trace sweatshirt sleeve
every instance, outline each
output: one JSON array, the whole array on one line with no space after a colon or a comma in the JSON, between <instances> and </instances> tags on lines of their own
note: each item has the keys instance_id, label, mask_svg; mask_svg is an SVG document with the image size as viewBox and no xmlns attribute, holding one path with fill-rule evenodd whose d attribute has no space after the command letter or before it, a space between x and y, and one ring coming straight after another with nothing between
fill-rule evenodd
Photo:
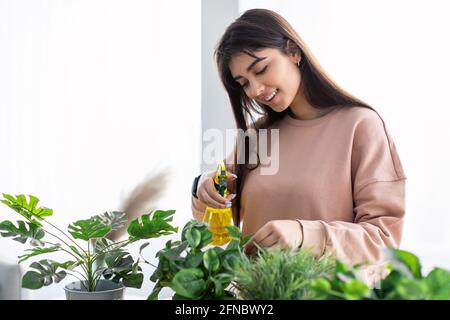
<instances>
[{"instance_id":1,"label":"sweatshirt sleeve","mask_svg":"<svg viewBox=\"0 0 450 320\"><path fill-rule=\"evenodd\" d=\"M376 112L370 111L354 125L351 161L351 176L353 189L354 217L354 222L311 220L299 220L303 230L303 237L302 248L310 248L317 256L329 252L333 253L342 261L351 265L358 263L367 262L373 264L383 264L383 249L387 247L398 247L401 239L403 220L405 212L405 177L399 157L391 137L385 127L384 122Z\"/></svg>"}]
</instances>

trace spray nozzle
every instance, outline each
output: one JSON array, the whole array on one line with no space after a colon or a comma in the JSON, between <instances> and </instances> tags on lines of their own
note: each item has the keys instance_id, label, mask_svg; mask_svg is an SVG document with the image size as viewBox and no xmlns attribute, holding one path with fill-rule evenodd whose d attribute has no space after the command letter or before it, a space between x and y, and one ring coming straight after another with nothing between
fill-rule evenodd
<instances>
[{"instance_id":1,"label":"spray nozzle","mask_svg":"<svg viewBox=\"0 0 450 320\"><path fill-rule=\"evenodd\" d=\"M227 187L227 176L226 167L223 161L220 161L214 181L215 185L216 188L221 196L225 196L228 194Z\"/></svg>"}]
</instances>

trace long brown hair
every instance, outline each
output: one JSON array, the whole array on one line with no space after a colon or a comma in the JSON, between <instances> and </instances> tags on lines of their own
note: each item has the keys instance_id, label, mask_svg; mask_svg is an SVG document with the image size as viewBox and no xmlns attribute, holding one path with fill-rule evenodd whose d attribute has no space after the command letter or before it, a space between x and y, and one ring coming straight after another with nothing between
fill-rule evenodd
<instances>
[{"instance_id":1,"label":"long brown hair","mask_svg":"<svg viewBox=\"0 0 450 320\"><path fill-rule=\"evenodd\" d=\"M276 112L268 106L257 102L249 98L239 84L233 79L229 67L230 60L234 55L244 53L256 57L253 52L266 48L275 48L280 50L284 53L288 54L287 48L288 40L292 41L300 51L301 59L299 67L301 75L301 83L300 88L309 104L318 109L323 109L339 105L347 107L358 106L369 108L375 111L372 107L348 93L338 86L325 72L314 57L302 39L288 22L281 15L266 9L252 9L245 12L230 25L222 36L214 53L221 81L227 91L231 104L237 128L246 131L250 126L256 129L266 128L286 115L288 109L282 112ZM248 143L236 144L232 169L238 177L236 183L236 208L233 215L233 219L236 226L240 226L240 201L242 189L247 171L257 167L250 168L246 158L245 164L238 164L237 159L237 145L245 147L244 155L248 156ZM256 122L254 114L261 115Z\"/></svg>"}]
</instances>

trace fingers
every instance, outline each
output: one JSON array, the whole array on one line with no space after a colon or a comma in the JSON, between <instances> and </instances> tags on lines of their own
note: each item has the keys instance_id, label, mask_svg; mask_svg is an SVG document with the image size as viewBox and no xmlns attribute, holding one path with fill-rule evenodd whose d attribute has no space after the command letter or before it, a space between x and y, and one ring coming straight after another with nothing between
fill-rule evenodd
<instances>
[{"instance_id":1,"label":"fingers","mask_svg":"<svg viewBox=\"0 0 450 320\"><path fill-rule=\"evenodd\" d=\"M214 199L203 189L198 195L198 198L204 203L208 206L212 208L215 208L222 209L227 207L226 203L220 202Z\"/></svg>"},{"instance_id":2,"label":"fingers","mask_svg":"<svg viewBox=\"0 0 450 320\"><path fill-rule=\"evenodd\" d=\"M233 205L231 201L236 197L236 194L230 194L225 197L221 196L217 191L215 187L214 182L215 171L211 171L203 175L198 187L197 194L198 198L209 207L221 209L224 208L229 208ZM229 172L227 172L227 180L228 178L230 188L227 189L232 192L232 186L237 177L236 175Z\"/></svg>"},{"instance_id":3,"label":"fingers","mask_svg":"<svg viewBox=\"0 0 450 320\"><path fill-rule=\"evenodd\" d=\"M201 189L198 194L199 199L203 202L209 206L213 208L229 208L233 205L231 201L235 198L234 194L223 197L218 193L214 186L214 183L212 179L208 179L203 184Z\"/></svg>"},{"instance_id":4,"label":"fingers","mask_svg":"<svg viewBox=\"0 0 450 320\"><path fill-rule=\"evenodd\" d=\"M234 193L236 192L236 181L237 177L236 175L229 172L227 172L227 177L228 191Z\"/></svg>"},{"instance_id":5,"label":"fingers","mask_svg":"<svg viewBox=\"0 0 450 320\"><path fill-rule=\"evenodd\" d=\"M226 196L225 195L225 199L228 199L226 200L231 201L235 199L236 198L236 194L232 193L234 194L230 194Z\"/></svg>"},{"instance_id":6,"label":"fingers","mask_svg":"<svg viewBox=\"0 0 450 320\"><path fill-rule=\"evenodd\" d=\"M261 248L271 248L279 245L279 240L277 236L276 235L272 233L262 240L258 242L259 241L254 241L251 247L248 251L248 254L253 255L257 254L258 247Z\"/></svg>"},{"instance_id":7,"label":"fingers","mask_svg":"<svg viewBox=\"0 0 450 320\"><path fill-rule=\"evenodd\" d=\"M261 246L261 244L266 238L271 237L276 237L276 235L271 233L273 232L272 231L269 224L265 224L262 228L258 230L255 234L249 241L246 245L244 250L248 253L249 253L257 249L255 246L255 243ZM271 238L267 240L270 244L272 240L272 239L273 238Z\"/></svg>"},{"instance_id":8,"label":"fingers","mask_svg":"<svg viewBox=\"0 0 450 320\"><path fill-rule=\"evenodd\" d=\"M212 179L210 179L206 181L205 182L206 191L210 198L223 205L226 207L231 207L231 201L228 199L220 195L217 191L214 185L214 183Z\"/></svg>"},{"instance_id":9,"label":"fingers","mask_svg":"<svg viewBox=\"0 0 450 320\"><path fill-rule=\"evenodd\" d=\"M236 175L232 173L227 171L227 180L231 181L235 181L233 180L237 179L237 175Z\"/></svg>"},{"instance_id":10,"label":"fingers","mask_svg":"<svg viewBox=\"0 0 450 320\"><path fill-rule=\"evenodd\" d=\"M273 234L268 235L266 238L261 241L257 243L260 247L270 247L274 245L278 244L279 240L277 236Z\"/></svg>"}]
</instances>

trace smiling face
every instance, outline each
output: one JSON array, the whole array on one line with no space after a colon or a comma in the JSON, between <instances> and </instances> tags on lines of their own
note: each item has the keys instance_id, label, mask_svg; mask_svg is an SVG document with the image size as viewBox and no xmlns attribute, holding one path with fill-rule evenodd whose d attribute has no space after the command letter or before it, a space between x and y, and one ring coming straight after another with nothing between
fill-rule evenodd
<instances>
[{"instance_id":1,"label":"smiling face","mask_svg":"<svg viewBox=\"0 0 450 320\"><path fill-rule=\"evenodd\" d=\"M229 66L232 76L241 86L248 97L268 106L277 112L281 112L288 108L300 92L300 86L301 76L297 64L300 58L298 54L288 56L279 49L267 48L252 52L258 59L245 53L241 53L232 57Z\"/></svg>"}]
</instances>

